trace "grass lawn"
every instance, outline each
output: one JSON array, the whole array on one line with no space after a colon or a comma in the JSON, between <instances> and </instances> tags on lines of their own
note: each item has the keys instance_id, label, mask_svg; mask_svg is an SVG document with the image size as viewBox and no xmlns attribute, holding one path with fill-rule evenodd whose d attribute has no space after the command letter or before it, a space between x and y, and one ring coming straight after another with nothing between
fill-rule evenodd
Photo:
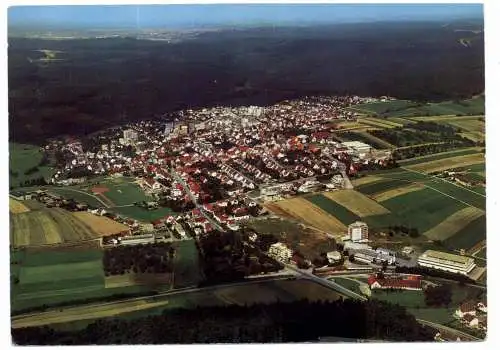
<instances>
[{"instance_id":1,"label":"grass lawn","mask_svg":"<svg viewBox=\"0 0 500 350\"><path fill-rule=\"evenodd\" d=\"M410 308L414 308L425 307L425 297L423 291L412 291L408 290L400 291L373 290L372 290L371 298L386 301L394 304L398 304L405 307Z\"/></svg>"},{"instance_id":2,"label":"grass lawn","mask_svg":"<svg viewBox=\"0 0 500 350\"><path fill-rule=\"evenodd\" d=\"M10 174L9 178L10 182L10 186L19 187L24 181L41 177L49 178L54 172L53 168L45 166L40 166L38 171L32 174L26 175L25 172L29 169L38 165L42 159L42 153L39 147L32 145L13 143L9 143L9 170L17 174L17 177Z\"/></svg>"},{"instance_id":3,"label":"grass lawn","mask_svg":"<svg viewBox=\"0 0 500 350\"><path fill-rule=\"evenodd\" d=\"M336 277L338 278L334 278L334 282L335 282L344 287L356 293L360 293L359 284L356 282L349 279L342 278L340 277Z\"/></svg>"},{"instance_id":4,"label":"grass lawn","mask_svg":"<svg viewBox=\"0 0 500 350\"><path fill-rule=\"evenodd\" d=\"M107 210L123 216L129 218L135 219L139 221L150 222L164 217L168 215L175 215L176 213L169 208L163 207L153 210L148 210L141 207L133 206L128 206L126 207L118 207L107 209Z\"/></svg>"},{"instance_id":5,"label":"grass lawn","mask_svg":"<svg viewBox=\"0 0 500 350\"><path fill-rule=\"evenodd\" d=\"M421 319L445 325L450 322L454 320L453 314L456 310L453 308L408 308L407 311L413 315L418 319Z\"/></svg>"},{"instance_id":6,"label":"grass lawn","mask_svg":"<svg viewBox=\"0 0 500 350\"><path fill-rule=\"evenodd\" d=\"M307 196L303 197L315 205L319 207L342 222L343 224L348 225L360 219L360 217L339 204L333 201L321 194L314 194L316 195Z\"/></svg>"}]
</instances>

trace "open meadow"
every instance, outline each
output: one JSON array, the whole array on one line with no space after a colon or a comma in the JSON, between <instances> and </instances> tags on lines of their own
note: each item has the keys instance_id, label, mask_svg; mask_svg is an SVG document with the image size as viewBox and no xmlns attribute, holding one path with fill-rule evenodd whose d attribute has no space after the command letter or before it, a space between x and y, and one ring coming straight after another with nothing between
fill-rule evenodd
<instances>
[{"instance_id":1,"label":"open meadow","mask_svg":"<svg viewBox=\"0 0 500 350\"><path fill-rule=\"evenodd\" d=\"M43 157L42 151L38 146L14 143L10 142L9 145L9 182L11 187L18 187L23 185L25 181L39 178L41 177L48 178L54 173L54 169L45 165L40 165Z\"/></svg>"}]
</instances>

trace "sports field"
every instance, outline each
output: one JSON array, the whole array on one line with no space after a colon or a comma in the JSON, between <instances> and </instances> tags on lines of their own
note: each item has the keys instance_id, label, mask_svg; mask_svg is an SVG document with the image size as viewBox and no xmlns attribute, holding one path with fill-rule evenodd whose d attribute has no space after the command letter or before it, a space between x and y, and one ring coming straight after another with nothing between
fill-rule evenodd
<instances>
[{"instance_id":1,"label":"sports field","mask_svg":"<svg viewBox=\"0 0 500 350\"><path fill-rule=\"evenodd\" d=\"M354 190L336 190L338 191L328 192L324 193L323 195L332 200L343 206L355 214L361 217L369 216L374 215L380 215L389 213L389 211L375 201L360 193Z\"/></svg>"},{"instance_id":2,"label":"sports field","mask_svg":"<svg viewBox=\"0 0 500 350\"><path fill-rule=\"evenodd\" d=\"M307 199L299 197L294 198L281 201L274 203L291 216L304 222L309 225L330 233L341 233L346 230L346 226L340 221L312 203Z\"/></svg>"},{"instance_id":3,"label":"sports field","mask_svg":"<svg viewBox=\"0 0 500 350\"><path fill-rule=\"evenodd\" d=\"M28 212L30 211L29 207L28 207L22 202L9 197L9 212L12 214L18 214Z\"/></svg>"}]
</instances>

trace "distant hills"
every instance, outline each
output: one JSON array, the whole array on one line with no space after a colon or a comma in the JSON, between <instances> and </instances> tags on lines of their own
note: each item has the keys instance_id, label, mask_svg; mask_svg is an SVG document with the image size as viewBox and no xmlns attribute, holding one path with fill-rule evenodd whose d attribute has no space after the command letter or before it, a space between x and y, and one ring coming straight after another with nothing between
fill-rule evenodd
<instances>
[{"instance_id":1,"label":"distant hills","mask_svg":"<svg viewBox=\"0 0 500 350\"><path fill-rule=\"evenodd\" d=\"M10 37L8 53L9 75L9 135L12 140L23 142L42 142L47 138L62 134L83 134L131 120L146 119L180 109L216 105L267 105L281 100L311 95L334 95L355 94L365 96L389 95L401 99L424 101L439 101L466 98L484 91L484 38L480 23L455 22L444 25L440 22L368 23L298 27L268 27L210 31L190 31L189 40L158 41L137 39L137 33L125 33L113 38L56 40ZM64 51L64 60L32 60L34 50ZM465 44L461 42L462 38L470 39ZM466 33L457 29L474 30Z\"/></svg>"}]
</instances>

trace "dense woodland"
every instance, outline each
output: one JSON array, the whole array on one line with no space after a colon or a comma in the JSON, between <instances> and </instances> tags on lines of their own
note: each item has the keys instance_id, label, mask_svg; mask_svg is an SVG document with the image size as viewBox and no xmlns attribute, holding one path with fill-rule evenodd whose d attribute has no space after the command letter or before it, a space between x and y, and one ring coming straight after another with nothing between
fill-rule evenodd
<instances>
[{"instance_id":1,"label":"dense woodland","mask_svg":"<svg viewBox=\"0 0 500 350\"><path fill-rule=\"evenodd\" d=\"M364 96L388 95L418 101L434 101L464 98L484 91L484 45L483 34L466 33L471 37L471 45L465 47L458 42L465 34L453 30L461 25L445 26L440 22L406 23L373 23L291 28L284 27L229 30L202 33L194 39L171 43L126 38L71 40L52 40L9 38L8 59L10 137L13 141L42 143L47 137L64 134L84 134L132 120L148 119L184 108L217 105L267 105L281 100L311 95L335 95L356 94ZM59 50L58 61L39 63L36 49Z\"/></svg>"},{"instance_id":2,"label":"dense woodland","mask_svg":"<svg viewBox=\"0 0 500 350\"><path fill-rule=\"evenodd\" d=\"M379 301L360 302L351 300L328 302L310 302L305 300L289 303L277 303L270 305L207 307L188 310L183 309L164 311L162 315L133 319L106 319L97 321L83 330L71 332L56 331L47 326L12 330L13 341L19 345L128 344L218 343L295 342L315 341L326 336L359 339L370 339L407 342L416 341L433 341L434 332L419 325L413 316L407 313L403 307Z\"/></svg>"}]
</instances>

